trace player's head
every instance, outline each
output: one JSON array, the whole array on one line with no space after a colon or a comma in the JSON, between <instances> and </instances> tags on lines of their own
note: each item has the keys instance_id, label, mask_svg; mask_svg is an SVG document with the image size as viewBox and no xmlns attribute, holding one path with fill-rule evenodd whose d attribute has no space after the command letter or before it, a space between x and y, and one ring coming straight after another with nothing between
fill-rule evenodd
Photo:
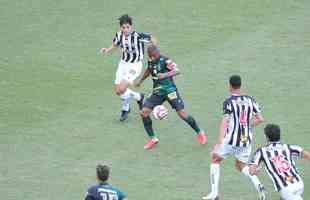
<instances>
[{"instance_id":1,"label":"player's head","mask_svg":"<svg viewBox=\"0 0 310 200\"><path fill-rule=\"evenodd\" d=\"M242 80L241 82L241 77L238 75L232 75L229 80L230 89L233 90L237 90L241 88Z\"/></svg>"},{"instance_id":2,"label":"player's head","mask_svg":"<svg viewBox=\"0 0 310 200\"><path fill-rule=\"evenodd\" d=\"M96 168L97 177L98 181L102 182L106 182L109 178L110 174L110 167L106 164L98 164Z\"/></svg>"},{"instance_id":3,"label":"player's head","mask_svg":"<svg viewBox=\"0 0 310 200\"><path fill-rule=\"evenodd\" d=\"M124 34L129 34L131 31L132 22L132 18L127 14L125 14L118 18L120 26L121 30Z\"/></svg>"},{"instance_id":4,"label":"player's head","mask_svg":"<svg viewBox=\"0 0 310 200\"><path fill-rule=\"evenodd\" d=\"M160 51L158 46L154 45L150 45L147 49L147 52L150 59L151 57L151 60L158 60L160 57Z\"/></svg>"},{"instance_id":5,"label":"player's head","mask_svg":"<svg viewBox=\"0 0 310 200\"><path fill-rule=\"evenodd\" d=\"M281 136L280 138L281 131L279 126L275 124L267 124L264 129L265 134L268 141L273 142L281 141L280 140Z\"/></svg>"}]
</instances>

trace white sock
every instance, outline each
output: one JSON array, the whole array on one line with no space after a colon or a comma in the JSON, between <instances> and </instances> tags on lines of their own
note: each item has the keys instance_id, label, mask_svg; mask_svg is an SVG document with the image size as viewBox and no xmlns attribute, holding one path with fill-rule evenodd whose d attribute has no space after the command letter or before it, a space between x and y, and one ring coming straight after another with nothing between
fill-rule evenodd
<instances>
[{"instance_id":1,"label":"white sock","mask_svg":"<svg viewBox=\"0 0 310 200\"><path fill-rule=\"evenodd\" d=\"M215 195L216 196L218 196L219 190L219 186L220 170L220 165L218 164L212 163L210 166L210 175L211 189L211 193Z\"/></svg>"},{"instance_id":2,"label":"white sock","mask_svg":"<svg viewBox=\"0 0 310 200\"><path fill-rule=\"evenodd\" d=\"M122 100L122 110L124 111L128 111L130 108L130 104L129 104L131 96L130 98L130 92L128 92L128 89L121 95L120 96Z\"/></svg>"},{"instance_id":3,"label":"white sock","mask_svg":"<svg viewBox=\"0 0 310 200\"><path fill-rule=\"evenodd\" d=\"M120 94L121 99L130 99L131 98L130 93L128 90L130 89L127 89L121 96Z\"/></svg>"},{"instance_id":4,"label":"white sock","mask_svg":"<svg viewBox=\"0 0 310 200\"><path fill-rule=\"evenodd\" d=\"M121 95L120 96L122 100L122 110L127 111L128 111L130 106L129 104L131 99L134 99L138 101L141 99L141 94L137 92L132 91L131 89L127 88L125 92Z\"/></svg>"},{"instance_id":5,"label":"white sock","mask_svg":"<svg viewBox=\"0 0 310 200\"><path fill-rule=\"evenodd\" d=\"M249 166L245 166L242 170L241 173L245 176L249 178L253 184L257 192L260 192L260 187L261 183L256 175L251 175L249 171Z\"/></svg>"},{"instance_id":6,"label":"white sock","mask_svg":"<svg viewBox=\"0 0 310 200\"><path fill-rule=\"evenodd\" d=\"M138 92L136 92L128 88L125 93L128 93L130 97L131 98L135 99L137 101L141 100L141 94Z\"/></svg>"},{"instance_id":7,"label":"white sock","mask_svg":"<svg viewBox=\"0 0 310 200\"><path fill-rule=\"evenodd\" d=\"M129 111L130 107L129 100L127 99L122 99L122 111Z\"/></svg>"}]
</instances>

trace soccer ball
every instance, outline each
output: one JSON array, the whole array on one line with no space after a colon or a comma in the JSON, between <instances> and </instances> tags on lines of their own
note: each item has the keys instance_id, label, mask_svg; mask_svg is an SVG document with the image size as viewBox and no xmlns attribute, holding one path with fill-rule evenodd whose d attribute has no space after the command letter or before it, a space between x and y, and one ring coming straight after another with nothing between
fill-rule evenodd
<instances>
[{"instance_id":1,"label":"soccer ball","mask_svg":"<svg viewBox=\"0 0 310 200\"><path fill-rule=\"evenodd\" d=\"M168 115L168 110L165 106L161 105L157 105L159 106L154 107L153 112L153 114L155 118L156 119L160 120L167 119Z\"/></svg>"}]
</instances>

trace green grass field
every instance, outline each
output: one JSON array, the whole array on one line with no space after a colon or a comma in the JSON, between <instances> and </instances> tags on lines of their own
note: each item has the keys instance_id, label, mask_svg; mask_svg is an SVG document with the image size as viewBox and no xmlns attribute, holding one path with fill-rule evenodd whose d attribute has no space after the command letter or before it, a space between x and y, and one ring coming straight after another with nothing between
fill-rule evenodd
<instances>
[{"instance_id":1,"label":"green grass field","mask_svg":"<svg viewBox=\"0 0 310 200\"><path fill-rule=\"evenodd\" d=\"M266 122L280 123L283 131L283 140L310 148L309 119L310 103L310 0L201 0L185 1L171 0L147 1L93 0L89 1L75 0L22 0L18 1L0 0L0 164L0 188L1 200L54 200L83 199L87 187L95 182L94 166L99 160L111 161L113 169L111 182L124 190L130 200L164 200L198 200L209 191L209 154L218 132L218 124L221 118L222 101L228 94L226 86L228 76L234 73L242 75L244 82L244 92L254 96L263 108ZM200 147L191 131L170 108L169 120L155 122L155 129L161 141L157 148L144 152L143 146L147 138L138 115L137 106L133 104L134 111L126 123L118 122L120 105L119 98L112 93L115 69L120 55L117 51L106 57L98 53L98 48L110 45L111 40L118 28L117 17L125 13L134 16L135 30L153 33L159 40L162 52L175 60L183 73L176 79L187 108L208 133L209 145ZM232 157L222 164L221 198L232 200L257 200L254 188L234 169L234 161ZM299 159L298 164L305 183L305 200L310 199L310 163ZM267 188L269 199L278 199L278 194L273 191L271 181L264 172L259 175ZM255 147L265 143L261 125L256 131ZM141 90L146 93L150 92L151 82L147 81Z\"/></svg>"}]
</instances>

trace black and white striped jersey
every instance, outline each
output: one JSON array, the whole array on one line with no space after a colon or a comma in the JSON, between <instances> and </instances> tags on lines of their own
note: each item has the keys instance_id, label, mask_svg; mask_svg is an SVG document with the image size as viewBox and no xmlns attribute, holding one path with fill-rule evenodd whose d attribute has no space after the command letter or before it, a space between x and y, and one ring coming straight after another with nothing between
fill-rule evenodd
<instances>
[{"instance_id":1,"label":"black and white striped jersey","mask_svg":"<svg viewBox=\"0 0 310 200\"><path fill-rule=\"evenodd\" d=\"M253 136L251 126L251 120L254 115L261 112L260 106L256 102L253 97L242 95L232 95L224 101L223 106L223 113L228 116L228 126L225 132L225 140L227 140L229 145L240 147L246 147L250 145L252 141Z\"/></svg>"},{"instance_id":2,"label":"black and white striped jersey","mask_svg":"<svg viewBox=\"0 0 310 200\"><path fill-rule=\"evenodd\" d=\"M303 151L302 147L295 145L286 144L279 142L272 142L263 147L259 148L255 153L252 160L252 164L259 165L262 161L265 165L265 169L272 180L276 190L279 191L285 187L289 184L301 181L301 178L297 169L294 162L293 158L297 156L301 156Z\"/></svg>"},{"instance_id":3,"label":"black and white striped jersey","mask_svg":"<svg viewBox=\"0 0 310 200\"><path fill-rule=\"evenodd\" d=\"M122 32L120 31L118 32L117 32L113 40L114 45L118 46L122 51L122 58L121 58L123 61L132 63L137 62L143 60L144 52L144 44L147 43L151 42L151 35L149 34L143 33L139 33L134 31L129 34L130 35L126 35Z\"/></svg>"}]
</instances>

